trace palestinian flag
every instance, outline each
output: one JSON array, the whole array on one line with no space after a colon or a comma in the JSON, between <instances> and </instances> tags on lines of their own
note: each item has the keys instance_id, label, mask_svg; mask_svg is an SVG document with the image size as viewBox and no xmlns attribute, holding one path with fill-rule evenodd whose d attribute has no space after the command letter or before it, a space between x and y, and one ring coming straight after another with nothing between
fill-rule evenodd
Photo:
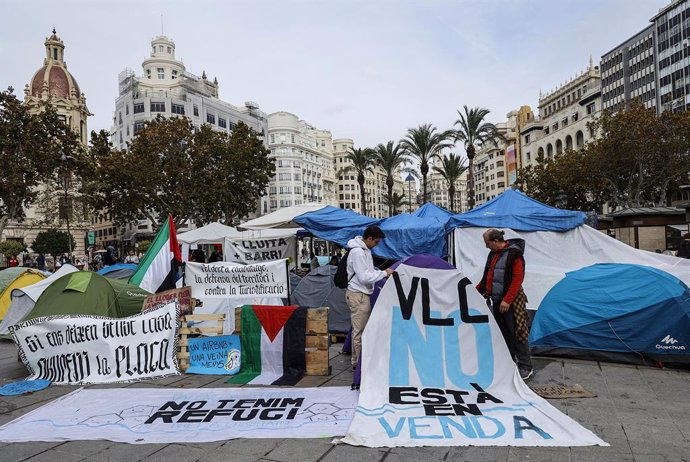
<instances>
[{"instance_id":1,"label":"palestinian flag","mask_svg":"<svg viewBox=\"0 0 690 462\"><path fill-rule=\"evenodd\" d=\"M152 293L156 293L176 288L177 273L182 261L173 220L171 214L163 227L159 232L139 264L136 270L129 279L129 283L136 285Z\"/></svg>"},{"instance_id":2,"label":"palestinian flag","mask_svg":"<svg viewBox=\"0 0 690 462\"><path fill-rule=\"evenodd\" d=\"M226 382L229 383L244 384L246 383L268 385L295 385L305 373L305 348L306 308L293 306L269 306L254 305L241 307L241 358L240 362L241 372Z\"/></svg>"}]
</instances>

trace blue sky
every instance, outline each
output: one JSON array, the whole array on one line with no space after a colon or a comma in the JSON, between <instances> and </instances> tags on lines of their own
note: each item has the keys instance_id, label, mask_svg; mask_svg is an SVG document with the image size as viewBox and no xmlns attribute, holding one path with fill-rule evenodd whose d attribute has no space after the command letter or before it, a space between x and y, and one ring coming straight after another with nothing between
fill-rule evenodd
<instances>
[{"instance_id":1,"label":"blue sky","mask_svg":"<svg viewBox=\"0 0 690 462\"><path fill-rule=\"evenodd\" d=\"M0 87L12 86L23 98L23 88L43 62L44 42L54 25L66 45L65 56L69 69L79 82L93 116L89 120L89 129L109 129L117 91L117 74L128 66L141 75L141 64L149 52L151 38L161 33L161 14L165 34L176 42L176 54L191 72L200 75L203 70L220 81L220 97L233 105L256 100L264 112L290 111L318 128L330 130L335 138L352 138L359 147L402 138L408 128L430 122L443 129L450 128L463 105L487 107L492 122L504 122L506 113L527 103L536 113L539 90L549 91L585 69L591 55L596 63L607 52L649 24L649 20L669 0L423 0L347 1L343 0L167 1L62 1L4 0L3 26L0 30Z\"/></svg>"}]
</instances>

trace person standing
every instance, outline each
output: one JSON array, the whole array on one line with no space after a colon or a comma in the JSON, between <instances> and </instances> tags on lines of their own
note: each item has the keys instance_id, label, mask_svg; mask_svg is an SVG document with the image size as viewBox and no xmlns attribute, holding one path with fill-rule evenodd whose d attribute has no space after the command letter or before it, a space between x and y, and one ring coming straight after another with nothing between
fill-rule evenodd
<instances>
[{"instance_id":1,"label":"person standing","mask_svg":"<svg viewBox=\"0 0 690 462\"><path fill-rule=\"evenodd\" d=\"M139 263L139 259L136 255L133 249L130 249L127 256L125 258L124 263L129 264L137 264Z\"/></svg>"},{"instance_id":2,"label":"person standing","mask_svg":"<svg viewBox=\"0 0 690 462\"><path fill-rule=\"evenodd\" d=\"M690 259L690 233L686 233L683 238L680 242L678 249L677 256L683 258Z\"/></svg>"},{"instance_id":3,"label":"person standing","mask_svg":"<svg viewBox=\"0 0 690 462\"><path fill-rule=\"evenodd\" d=\"M13 255L9 257L8 263L8 267L16 267L20 264L19 263L17 259L16 256Z\"/></svg>"},{"instance_id":4,"label":"person standing","mask_svg":"<svg viewBox=\"0 0 690 462\"><path fill-rule=\"evenodd\" d=\"M533 375L533 370L528 342L529 331L526 308L527 300L522 285L524 279L525 269L524 250L526 242L522 239L516 239L504 240L504 232L494 229L488 229L483 235L485 246L490 250L481 282L475 287L489 302L490 308L505 341L513 360L517 360L517 364L520 375L523 380L529 379Z\"/></svg>"},{"instance_id":5,"label":"person standing","mask_svg":"<svg viewBox=\"0 0 690 462\"><path fill-rule=\"evenodd\" d=\"M346 292L346 300L351 312L352 336L352 348L351 363L354 370L361 352L361 338L371 312L371 306L369 297L373 291L374 283L395 272L389 269L382 271L374 267L371 251L386 236L376 224L366 228L362 236L357 236L348 242L349 253L347 261L348 286Z\"/></svg>"},{"instance_id":6,"label":"person standing","mask_svg":"<svg viewBox=\"0 0 690 462\"><path fill-rule=\"evenodd\" d=\"M36 258L37 269L43 271L46 269L46 260L44 254L40 253Z\"/></svg>"}]
</instances>

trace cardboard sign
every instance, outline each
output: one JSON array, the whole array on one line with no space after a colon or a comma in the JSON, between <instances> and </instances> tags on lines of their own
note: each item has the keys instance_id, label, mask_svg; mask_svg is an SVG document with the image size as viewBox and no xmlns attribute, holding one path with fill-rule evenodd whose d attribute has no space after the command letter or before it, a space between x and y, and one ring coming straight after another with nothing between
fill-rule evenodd
<instances>
[{"instance_id":1,"label":"cardboard sign","mask_svg":"<svg viewBox=\"0 0 690 462\"><path fill-rule=\"evenodd\" d=\"M176 356L179 315L175 303L170 303L160 308L144 313L121 319L92 316L52 316L38 318L10 327L20 357L29 371L31 380L49 380L54 383L65 384L86 384L128 382L149 378L158 378L180 373Z\"/></svg>"},{"instance_id":2,"label":"cardboard sign","mask_svg":"<svg viewBox=\"0 0 690 462\"><path fill-rule=\"evenodd\" d=\"M241 349L239 336L235 335L223 336L196 338L190 338L188 346L190 357L190 366L185 373L189 374L201 374L232 375L237 374L240 370Z\"/></svg>"},{"instance_id":3,"label":"cardboard sign","mask_svg":"<svg viewBox=\"0 0 690 462\"><path fill-rule=\"evenodd\" d=\"M158 308L172 302L176 303L179 308L180 316L184 316L193 312L192 303L192 291L191 287L187 286L182 288L172 289L151 295L145 298L142 308L142 313Z\"/></svg>"}]
</instances>

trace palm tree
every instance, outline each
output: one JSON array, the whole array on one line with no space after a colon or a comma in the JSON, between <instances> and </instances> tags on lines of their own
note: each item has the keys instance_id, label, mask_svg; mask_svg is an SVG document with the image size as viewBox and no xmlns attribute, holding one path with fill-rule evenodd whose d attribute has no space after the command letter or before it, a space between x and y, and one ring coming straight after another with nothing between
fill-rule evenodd
<instances>
[{"instance_id":1,"label":"palm tree","mask_svg":"<svg viewBox=\"0 0 690 462\"><path fill-rule=\"evenodd\" d=\"M382 199L384 204L388 206L391 211L390 216L397 215L404 206L406 202L406 198L404 193L400 194L396 192L391 193L393 194L385 194Z\"/></svg>"},{"instance_id":2,"label":"palm tree","mask_svg":"<svg viewBox=\"0 0 690 462\"><path fill-rule=\"evenodd\" d=\"M450 210L455 212L454 205L454 198L456 190L455 184L468 167L465 164L465 160L458 155L451 153L449 155L441 158L441 166L434 166L433 170L441 175L448 184L448 191L450 202Z\"/></svg>"},{"instance_id":3,"label":"palm tree","mask_svg":"<svg viewBox=\"0 0 690 462\"><path fill-rule=\"evenodd\" d=\"M366 216L366 201L364 184L365 186L365 177L367 173L373 173L374 164L374 151L370 148L352 148L350 152L348 153L347 158L351 163L345 170L354 170L357 174L357 180L360 187L361 203L361 213Z\"/></svg>"},{"instance_id":4,"label":"palm tree","mask_svg":"<svg viewBox=\"0 0 690 462\"><path fill-rule=\"evenodd\" d=\"M425 124L415 128L408 129L407 135L400 143L407 154L415 158L420 164L420 172L422 176L423 194L423 203L427 202L427 175L429 171L429 163L438 156L443 149L452 145L449 141L454 135L454 132L448 131L438 132L436 127L431 124Z\"/></svg>"},{"instance_id":5,"label":"palm tree","mask_svg":"<svg viewBox=\"0 0 690 462\"><path fill-rule=\"evenodd\" d=\"M496 142L505 139L498 132L497 127L492 123L484 122L484 118L491 112L488 109L477 107L470 109L464 104L464 114L457 110L460 117L455 123L459 127L455 132L455 139L462 142L465 148L469 162L468 183L468 206L471 210L475 205L474 192L474 165L473 160L475 156L477 147L480 143L484 143L490 141Z\"/></svg>"},{"instance_id":6,"label":"palm tree","mask_svg":"<svg viewBox=\"0 0 690 462\"><path fill-rule=\"evenodd\" d=\"M374 158L375 164L383 170L386 174L387 196L393 198L394 177L401 165L409 161L409 158L400 145L396 144L392 141L388 141L386 145L380 144L375 148ZM389 202L389 216L393 216L393 204Z\"/></svg>"}]
</instances>

